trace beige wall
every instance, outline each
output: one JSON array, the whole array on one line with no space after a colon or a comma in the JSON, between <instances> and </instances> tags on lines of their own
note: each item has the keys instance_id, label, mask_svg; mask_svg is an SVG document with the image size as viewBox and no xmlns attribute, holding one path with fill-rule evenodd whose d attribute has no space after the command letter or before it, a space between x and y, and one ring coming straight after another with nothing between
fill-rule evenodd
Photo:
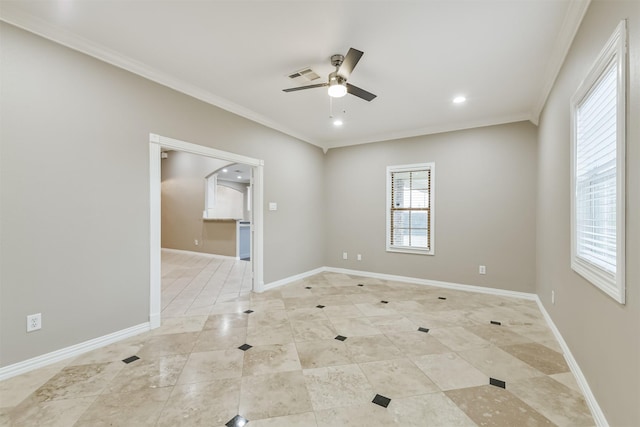
<instances>
[{"instance_id":1,"label":"beige wall","mask_svg":"<svg viewBox=\"0 0 640 427\"><path fill-rule=\"evenodd\" d=\"M237 253L237 223L233 220L206 220L202 226L202 238L201 242L202 247L201 252L203 252L220 255L236 257Z\"/></svg>"},{"instance_id":2,"label":"beige wall","mask_svg":"<svg viewBox=\"0 0 640 427\"><path fill-rule=\"evenodd\" d=\"M278 212L265 211L264 224L265 279L266 283L323 266L324 237L321 197L322 192L323 150L149 81L6 24L1 23L0 113L2 117L0 163L0 367L149 321L149 132L264 160L264 200L278 202ZM25 333L26 315L42 312L43 329L29 334ZM305 180L290 179L305 175Z\"/></svg>"},{"instance_id":3,"label":"beige wall","mask_svg":"<svg viewBox=\"0 0 640 427\"><path fill-rule=\"evenodd\" d=\"M328 235L326 261L330 266L526 292L534 292L535 272L536 127L528 122L517 123L329 150L326 156L325 174L326 186L326 228ZM385 249L386 166L412 163L435 162L435 256L389 253ZM486 265L487 275L478 275L479 264ZM344 251L349 253L349 261L341 260ZM357 252L363 255L362 261L355 260Z\"/></svg>"},{"instance_id":4,"label":"beige wall","mask_svg":"<svg viewBox=\"0 0 640 427\"><path fill-rule=\"evenodd\" d=\"M542 114L539 128L538 175L537 291L544 305L566 341L585 376L610 425L615 426L640 426L640 262L640 113L640 1L593 1L589 8ZM629 62L627 149L627 232L626 305L620 305L570 269L570 122L569 105L570 99L620 20L628 18ZM556 294L555 306L551 302L551 290Z\"/></svg>"}]
</instances>

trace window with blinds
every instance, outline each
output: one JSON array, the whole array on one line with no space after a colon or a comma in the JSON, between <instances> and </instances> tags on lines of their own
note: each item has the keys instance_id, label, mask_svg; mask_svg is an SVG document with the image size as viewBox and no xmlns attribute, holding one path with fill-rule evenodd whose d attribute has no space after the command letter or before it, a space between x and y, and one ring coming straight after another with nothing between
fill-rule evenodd
<instances>
[{"instance_id":1,"label":"window with blinds","mask_svg":"<svg viewBox=\"0 0 640 427\"><path fill-rule=\"evenodd\" d=\"M433 242L433 185L434 163L429 163L411 165L391 166L387 168L387 251L417 253L434 255Z\"/></svg>"},{"instance_id":2,"label":"window with blinds","mask_svg":"<svg viewBox=\"0 0 640 427\"><path fill-rule=\"evenodd\" d=\"M572 100L572 268L618 301L624 304L624 216L625 96L625 70L626 44L625 25L623 21L605 47L598 60Z\"/></svg>"}]
</instances>

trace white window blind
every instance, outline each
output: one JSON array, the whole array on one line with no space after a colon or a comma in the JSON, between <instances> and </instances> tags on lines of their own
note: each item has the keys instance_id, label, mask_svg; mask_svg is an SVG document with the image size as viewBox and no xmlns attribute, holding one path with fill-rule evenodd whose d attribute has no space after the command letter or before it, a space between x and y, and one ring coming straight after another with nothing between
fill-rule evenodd
<instances>
[{"instance_id":1,"label":"white window blind","mask_svg":"<svg viewBox=\"0 0 640 427\"><path fill-rule=\"evenodd\" d=\"M624 275L624 210L625 120L626 96L625 79L626 57L626 24L624 20L617 28L572 100L572 192L571 196L572 218L572 250L571 265L573 269L620 303L624 303L625 296Z\"/></svg>"},{"instance_id":2,"label":"white window blind","mask_svg":"<svg viewBox=\"0 0 640 427\"><path fill-rule=\"evenodd\" d=\"M433 163L425 164L398 166L388 167L387 172L388 178L387 211L387 250L392 251L433 254Z\"/></svg>"},{"instance_id":3,"label":"white window blind","mask_svg":"<svg viewBox=\"0 0 640 427\"><path fill-rule=\"evenodd\" d=\"M613 274L616 272L616 103L616 63L611 63L590 93L577 108L576 196L576 247L578 256Z\"/></svg>"}]
</instances>

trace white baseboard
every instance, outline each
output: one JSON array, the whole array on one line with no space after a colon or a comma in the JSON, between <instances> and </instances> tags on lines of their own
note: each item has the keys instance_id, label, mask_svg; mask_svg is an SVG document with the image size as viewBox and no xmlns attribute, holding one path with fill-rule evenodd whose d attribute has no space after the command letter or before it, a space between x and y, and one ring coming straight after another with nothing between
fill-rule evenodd
<instances>
[{"instance_id":1,"label":"white baseboard","mask_svg":"<svg viewBox=\"0 0 640 427\"><path fill-rule=\"evenodd\" d=\"M226 259L233 260L240 260L239 257L214 254L203 252L198 252L194 251L177 249L167 248L161 248L162 251L172 253L180 254L197 255L201 255L210 256L214 258Z\"/></svg>"},{"instance_id":2,"label":"white baseboard","mask_svg":"<svg viewBox=\"0 0 640 427\"><path fill-rule=\"evenodd\" d=\"M568 346L539 298L536 295L536 302L546 321L548 326L552 331L562 350L566 361L571 371L574 375L579 386L585 398L587 404L595 421L597 426L602 427L608 427L609 425L604 414L590 388L588 383L577 362L573 356Z\"/></svg>"},{"instance_id":3,"label":"white baseboard","mask_svg":"<svg viewBox=\"0 0 640 427\"><path fill-rule=\"evenodd\" d=\"M324 267L323 271L375 278L385 280L394 281L417 284L438 287L457 290L501 296L511 297L530 300L537 300L537 294L492 288L483 287L475 285L462 284L424 279L393 275L380 273L376 273L339 268L329 267Z\"/></svg>"},{"instance_id":4,"label":"white baseboard","mask_svg":"<svg viewBox=\"0 0 640 427\"><path fill-rule=\"evenodd\" d=\"M152 313L154 314L150 314L149 329L153 329L157 328L161 326L161 314L159 313Z\"/></svg>"},{"instance_id":5,"label":"white baseboard","mask_svg":"<svg viewBox=\"0 0 640 427\"><path fill-rule=\"evenodd\" d=\"M270 290L279 287L314 275L319 274L326 271L326 267L321 267L319 268L302 273L292 276L287 277L264 285L263 288L264 291Z\"/></svg>"},{"instance_id":6,"label":"white baseboard","mask_svg":"<svg viewBox=\"0 0 640 427\"><path fill-rule=\"evenodd\" d=\"M537 300L537 294L484 287L474 285L462 284L424 279L370 272L324 266L316 269L275 281L265 285L263 290L269 290L318 274L325 272L329 272L381 279L386 280L438 287L480 293L531 300Z\"/></svg>"},{"instance_id":7,"label":"white baseboard","mask_svg":"<svg viewBox=\"0 0 640 427\"><path fill-rule=\"evenodd\" d=\"M106 335L39 356L1 368L0 369L0 381L61 361L65 359L78 356L85 353L105 346L150 330L150 324L147 322Z\"/></svg>"}]
</instances>

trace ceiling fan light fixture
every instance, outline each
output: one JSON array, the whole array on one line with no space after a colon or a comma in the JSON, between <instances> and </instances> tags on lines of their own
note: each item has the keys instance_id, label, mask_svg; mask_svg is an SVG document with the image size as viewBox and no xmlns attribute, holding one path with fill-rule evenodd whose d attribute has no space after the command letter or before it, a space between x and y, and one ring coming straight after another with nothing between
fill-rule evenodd
<instances>
[{"instance_id":1,"label":"ceiling fan light fixture","mask_svg":"<svg viewBox=\"0 0 640 427\"><path fill-rule=\"evenodd\" d=\"M332 79L329 83L328 92L329 96L336 98L342 97L346 95L347 91L346 85L339 79Z\"/></svg>"},{"instance_id":2,"label":"ceiling fan light fixture","mask_svg":"<svg viewBox=\"0 0 640 427\"><path fill-rule=\"evenodd\" d=\"M338 54L331 56L331 64L337 69L330 73L326 83L322 83L283 89L284 92L291 92L316 88L328 88L328 95L332 98L339 98L344 96L348 93L369 102L376 98L376 95L351 84L347 83L352 71L358 63L363 54L363 52L353 48L350 48L346 56ZM290 77L297 75L294 72Z\"/></svg>"}]
</instances>

